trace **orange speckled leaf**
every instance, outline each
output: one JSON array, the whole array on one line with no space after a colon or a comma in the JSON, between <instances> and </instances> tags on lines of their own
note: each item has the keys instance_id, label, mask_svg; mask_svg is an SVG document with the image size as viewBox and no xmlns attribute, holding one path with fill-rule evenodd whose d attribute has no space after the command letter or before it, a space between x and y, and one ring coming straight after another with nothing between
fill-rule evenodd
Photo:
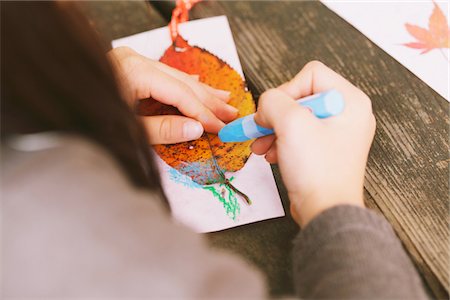
<instances>
[{"instance_id":1,"label":"orange speckled leaf","mask_svg":"<svg viewBox=\"0 0 450 300\"><path fill-rule=\"evenodd\" d=\"M250 148L251 141L240 143L222 143L217 135L205 133L199 140L169 145L157 145L153 147L158 154L167 164L188 176L195 182L202 185L225 182L223 172L234 172L239 170L243 167L251 153ZM232 68L218 57L207 51L198 47L189 45L179 34L173 44L165 52L160 61L170 66L190 74L199 75L199 80L214 88L231 91L229 104L237 108L241 117L255 112L255 104L241 76ZM165 105L151 99L140 101L138 108L138 114L145 115L176 114L181 114L175 107Z\"/></svg>"}]
</instances>

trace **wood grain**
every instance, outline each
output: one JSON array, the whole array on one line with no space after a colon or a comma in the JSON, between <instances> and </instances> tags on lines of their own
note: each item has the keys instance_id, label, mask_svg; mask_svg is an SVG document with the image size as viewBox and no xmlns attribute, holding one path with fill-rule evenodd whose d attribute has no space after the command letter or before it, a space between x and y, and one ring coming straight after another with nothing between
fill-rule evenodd
<instances>
[{"instance_id":1,"label":"wood grain","mask_svg":"<svg viewBox=\"0 0 450 300\"><path fill-rule=\"evenodd\" d=\"M162 17L156 9L144 1L82 1L79 6L83 9L93 26L98 32L101 37L109 46L112 40L137 33L164 26L167 24L166 20Z\"/></svg>"},{"instance_id":2,"label":"wood grain","mask_svg":"<svg viewBox=\"0 0 450 300\"><path fill-rule=\"evenodd\" d=\"M448 103L419 79L343 20L318 2L209 2L197 6L192 13L192 17L203 17L224 14L229 18L245 74L258 94L289 79L299 71L306 62L313 60L320 60L354 83L371 97L377 121L377 131L368 163L365 187L368 196L367 200L379 209L391 223L436 298L447 298L449 289L448 267L449 263L448 245L449 241L448 180Z\"/></svg>"}]
</instances>

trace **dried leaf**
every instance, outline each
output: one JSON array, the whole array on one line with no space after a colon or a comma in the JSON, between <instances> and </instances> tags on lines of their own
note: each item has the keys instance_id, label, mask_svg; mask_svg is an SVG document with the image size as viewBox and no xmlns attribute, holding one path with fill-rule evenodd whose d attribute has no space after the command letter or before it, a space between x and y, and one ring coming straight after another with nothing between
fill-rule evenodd
<instances>
[{"instance_id":1,"label":"dried leaf","mask_svg":"<svg viewBox=\"0 0 450 300\"><path fill-rule=\"evenodd\" d=\"M153 147L158 154L167 164L188 176L196 183L202 185L217 183L228 183L223 173L238 171L243 167L251 153L250 148L251 141L240 143L222 143L217 135L205 133L201 138L195 141L169 145L157 145ZM255 104L250 93L247 89L245 83L239 74L226 63L216 56L206 50L190 45L178 34L173 44L165 52L160 61L166 64L189 74L199 75L199 80L213 87L231 92L229 104L239 109L238 118L255 112ZM175 114L181 114L175 107L165 105L151 99L147 99L140 102L137 112L142 115ZM234 190L245 198L239 191Z\"/></svg>"}]
</instances>

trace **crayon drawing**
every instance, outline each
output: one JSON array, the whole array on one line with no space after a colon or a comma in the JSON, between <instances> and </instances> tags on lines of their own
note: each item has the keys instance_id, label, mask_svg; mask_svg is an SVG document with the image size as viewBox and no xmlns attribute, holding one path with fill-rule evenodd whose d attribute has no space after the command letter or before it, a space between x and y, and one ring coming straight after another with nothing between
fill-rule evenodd
<instances>
[{"instance_id":1,"label":"crayon drawing","mask_svg":"<svg viewBox=\"0 0 450 300\"><path fill-rule=\"evenodd\" d=\"M170 167L165 170L168 172L170 180L174 182L182 185L189 188L196 189L202 189L210 191L214 197L223 205L226 215L233 220L237 220L240 212L240 205L235 191L230 187L231 183L234 179L234 177L232 177L228 180L229 184L224 183L205 185L201 185L197 183L187 176L182 174L175 169Z\"/></svg>"},{"instance_id":2,"label":"crayon drawing","mask_svg":"<svg viewBox=\"0 0 450 300\"><path fill-rule=\"evenodd\" d=\"M181 173L189 177L197 184L203 186L224 204L227 214L235 220L239 211L238 209L230 209L229 204L234 203L236 198L242 198L249 206L251 202L245 192L237 190L226 177L226 172L234 172L239 170L244 166L250 155L250 141L242 143L222 143L216 134L205 133L199 140L169 145L158 145L154 146L155 151L167 164ZM160 59L163 63L192 75L198 75L200 81L212 87L231 92L229 104L239 109L238 117L244 116L255 112L255 104L250 93L240 75L224 61L206 50L190 45L179 34ZM165 114L174 115L180 113L175 107L163 104L151 99L141 100L137 108L138 114L143 115L161 115ZM232 206L239 208L238 203ZM229 195L226 202L225 194Z\"/></svg>"},{"instance_id":3,"label":"crayon drawing","mask_svg":"<svg viewBox=\"0 0 450 300\"><path fill-rule=\"evenodd\" d=\"M284 211L270 166L263 157L251 155L250 148L251 141L240 143L222 143L214 134L204 134L199 140L171 145L158 145L153 148L157 164L161 172L161 180L175 219L199 232L211 232L272 218L284 216ZM174 37L174 44L167 27L141 33L113 41L113 47L128 46L143 55L188 73L199 75L199 80L213 87L231 92L229 104L239 109L239 117L255 112L255 104L250 93L247 89L242 70L227 19L224 15L179 24L180 35ZM162 105L155 100L147 99L139 103L138 110L141 115L166 114L180 114L174 107Z\"/></svg>"}]
</instances>

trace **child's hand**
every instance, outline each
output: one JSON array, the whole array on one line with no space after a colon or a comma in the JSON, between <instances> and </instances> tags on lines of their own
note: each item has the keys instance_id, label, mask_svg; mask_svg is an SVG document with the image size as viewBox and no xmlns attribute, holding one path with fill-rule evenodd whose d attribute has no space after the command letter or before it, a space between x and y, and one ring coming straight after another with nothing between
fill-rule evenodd
<instances>
[{"instance_id":1,"label":"child's hand","mask_svg":"<svg viewBox=\"0 0 450 300\"><path fill-rule=\"evenodd\" d=\"M260 97L258 110L255 117L256 122L262 126L274 129L276 136L261 137L252 144L253 153L266 155L266 160L272 163L278 162L285 185L288 191L291 202L291 213L296 222L303 226L325 209L340 204L350 204L363 206L363 185L365 168L368 154L375 131L375 119L372 111L370 99L360 90L320 62L311 62L306 65L295 78L275 89L267 91ZM334 88L343 94L346 107L341 115L325 119L318 119L309 110L298 105L293 100Z\"/></svg>"},{"instance_id":2,"label":"child's hand","mask_svg":"<svg viewBox=\"0 0 450 300\"><path fill-rule=\"evenodd\" d=\"M189 75L159 62L147 58L126 47L119 47L110 51L109 55L117 69L119 78L127 100L134 106L135 101L141 99L152 98L163 103L177 107L185 116L160 116L142 117L153 144L163 144L174 143L197 139L201 136L204 129L208 132L217 133L224 125L223 121L230 121L237 117L237 109L227 104L229 97L229 92L214 89L198 81L198 77Z\"/></svg>"}]
</instances>

